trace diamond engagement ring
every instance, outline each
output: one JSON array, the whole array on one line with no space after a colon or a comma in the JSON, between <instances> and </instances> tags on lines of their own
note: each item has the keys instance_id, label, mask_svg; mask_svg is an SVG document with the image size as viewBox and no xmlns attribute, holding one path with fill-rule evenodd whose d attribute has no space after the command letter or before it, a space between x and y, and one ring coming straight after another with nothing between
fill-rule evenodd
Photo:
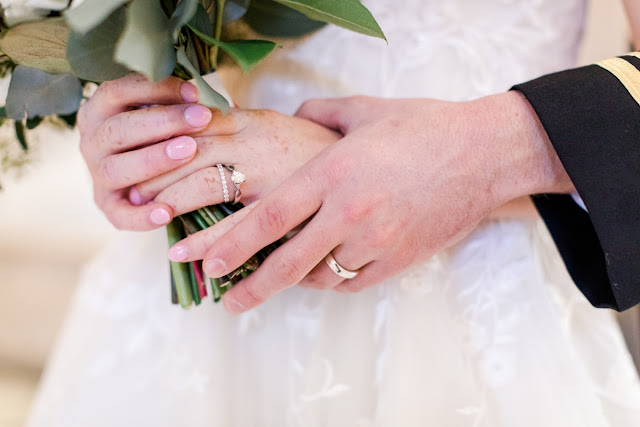
<instances>
[{"instance_id":1,"label":"diamond engagement ring","mask_svg":"<svg viewBox=\"0 0 640 427\"><path fill-rule=\"evenodd\" d=\"M242 172L235 170L234 166L225 166L231 173L231 179L236 189L233 201L233 204L239 203L242 195L240 187L242 183L246 182L246 175Z\"/></svg>"},{"instance_id":2,"label":"diamond engagement ring","mask_svg":"<svg viewBox=\"0 0 640 427\"><path fill-rule=\"evenodd\" d=\"M353 270L348 270L344 268L336 261L331 252L325 257L325 261L332 271L341 277L347 279L351 279L357 276L360 270L351 271Z\"/></svg>"}]
</instances>

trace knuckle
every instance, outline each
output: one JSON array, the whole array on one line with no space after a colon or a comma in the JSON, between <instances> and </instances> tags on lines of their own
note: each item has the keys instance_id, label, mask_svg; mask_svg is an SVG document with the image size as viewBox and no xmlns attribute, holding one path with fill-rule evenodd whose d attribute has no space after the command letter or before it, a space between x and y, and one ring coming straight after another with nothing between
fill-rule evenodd
<instances>
[{"instance_id":1,"label":"knuckle","mask_svg":"<svg viewBox=\"0 0 640 427\"><path fill-rule=\"evenodd\" d=\"M386 225L379 226L372 232L368 234L367 239L367 243L369 247L376 249L382 249L387 248L393 245L396 240L399 231L395 224L390 224Z\"/></svg>"},{"instance_id":2,"label":"knuckle","mask_svg":"<svg viewBox=\"0 0 640 427\"><path fill-rule=\"evenodd\" d=\"M101 163L99 175L99 179L110 187L114 186L113 185L113 181L115 176L115 168L114 157L110 156L103 159Z\"/></svg>"},{"instance_id":3,"label":"knuckle","mask_svg":"<svg viewBox=\"0 0 640 427\"><path fill-rule=\"evenodd\" d=\"M106 120L103 124L100 130L102 135L103 139L109 147L114 148L120 146L122 142L123 131L122 133L123 126L122 122L119 116L115 116Z\"/></svg>"},{"instance_id":4,"label":"knuckle","mask_svg":"<svg viewBox=\"0 0 640 427\"><path fill-rule=\"evenodd\" d=\"M119 98L122 93L123 83L122 79L113 80L104 82L100 85L97 92L102 96L109 99L114 98Z\"/></svg>"},{"instance_id":5,"label":"knuckle","mask_svg":"<svg viewBox=\"0 0 640 427\"><path fill-rule=\"evenodd\" d=\"M294 285L300 281L304 276L299 267L299 262L296 257L284 256L280 256L274 263L273 268L276 276L280 283L284 283L286 285Z\"/></svg>"},{"instance_id":6,"label":"knuckle","mask_svg":"<svg viewBox=\"0 0 640 427\"><path fill-rule=\"evenodd\" d=\"M248 296L252 301L254 303L251 305L258 304L264 302L267 298L264 296L260 295L256 286L250 286L250 285L245 287L245 291Z\"/></svg>"},{"instance_id":7,"label":"knuckle","mask_svg":"<svg viewBox=\"0 0 640 427\"><path fill-rule=\"evenodd\" d=\"M217 168L209 167L202 172L202 179L198 179L198 184L196 187L201 194L204 200L210 200L212 194L217 194L222 188L218 181L219 181L219 172Z\"/></svg>"},{"instance_id":8,"label":"knuckle","mask_svg":"<svg viewBox=\"0 0 640 427\"><path fill-rule=\"evenodd\" d=\"M285 218L284 214L280 208L276 206L267 206L258 216L258 225L261 232L266 235L269 236L281 237L285 224Z\"/></svg>"},{"instance_id":9,"label":"knuckle","mask_svg":"<svg viewBox=\"0 0 640 427\"><path fill-rule=\"evenodd\" d=\"M366 218L370 214L371 210L371 206L368 202L359 200L355 200L347 203L342 206L341 211L341 216L342 222L346 225L354 225L358 224Z\"/></svg>"}]
</instances>

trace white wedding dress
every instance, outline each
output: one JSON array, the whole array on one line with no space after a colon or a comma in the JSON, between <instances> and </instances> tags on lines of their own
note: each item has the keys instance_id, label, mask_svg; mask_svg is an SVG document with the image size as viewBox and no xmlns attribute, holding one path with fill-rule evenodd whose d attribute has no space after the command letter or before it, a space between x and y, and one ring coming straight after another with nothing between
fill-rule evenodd
<instances>
[{"instance_id":1,"label":"white wedding dress","mask_svg":"<svg viewBox=\"0 0 640 427\"><path fill-rule=\"evenodd\" d=\"M186 311L170 303L164 231L142 234L125 233L88 266L61 336L47 368L28 423L28 427L173 426L344 426L623 427L640 425L640 384L612 312L592 308L571 282L541 221L486 221L463 242L399 276L356 295L291 288L252 311L234 318L207 298L199 308ZM390 45L331 26L279 52L252 75L238 99L241 106L274 108L291 114L305 98L362 94L390 97L428 97L462 101L510 89L510 85L573 65L581 33L585 4L580 0L366 0L386 33Z\"/></svg>"}]
</instances>

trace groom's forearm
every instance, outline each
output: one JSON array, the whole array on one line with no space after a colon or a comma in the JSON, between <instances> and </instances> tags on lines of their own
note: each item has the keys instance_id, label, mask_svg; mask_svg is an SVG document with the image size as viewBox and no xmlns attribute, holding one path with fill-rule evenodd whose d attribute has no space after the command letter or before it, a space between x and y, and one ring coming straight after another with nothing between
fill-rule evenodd
<instances>
[{"instance_id":1,"label":"groom's forearm","mask_svg":"<svg viewBox=\"0 0 640 427\"><path fill-rule=\"evenodd\" d=\"M574 203L570 195L549 194L533 198L551 233L575 282L594 305L624 310L640 302L640 154L640 56L631 54L592 65L546 76L513 87L525 96L535 110L568 174L586 205L588 214Z\"/></svg>"}]
</instances>

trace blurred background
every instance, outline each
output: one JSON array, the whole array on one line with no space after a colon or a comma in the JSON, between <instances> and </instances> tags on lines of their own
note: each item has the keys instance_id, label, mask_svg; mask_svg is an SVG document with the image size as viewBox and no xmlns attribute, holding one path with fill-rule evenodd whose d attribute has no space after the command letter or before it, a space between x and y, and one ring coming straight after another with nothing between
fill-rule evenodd
<instances>
[{"instance_id":1,"label":"blurred background","mask_svg":"<svg viewBox=\"0 0 640 427\"><path fill-rule=\"evenodd\" d=\"M3 176L0 194L0 427L22 426L39 378L71 300L76 282L85 262L116 233L93 204L90 180L77 148L78 136L72 131L42 132L31 133L32 147L31 161L24 169L21 177ZM584 44L580 58L582 65L627 52L628 47L627 27L620 1L591 0ZM620 319L632 353L638 362L640 355L640 316L638 310L625 313Z\"/></svg>"}]
</instances>

